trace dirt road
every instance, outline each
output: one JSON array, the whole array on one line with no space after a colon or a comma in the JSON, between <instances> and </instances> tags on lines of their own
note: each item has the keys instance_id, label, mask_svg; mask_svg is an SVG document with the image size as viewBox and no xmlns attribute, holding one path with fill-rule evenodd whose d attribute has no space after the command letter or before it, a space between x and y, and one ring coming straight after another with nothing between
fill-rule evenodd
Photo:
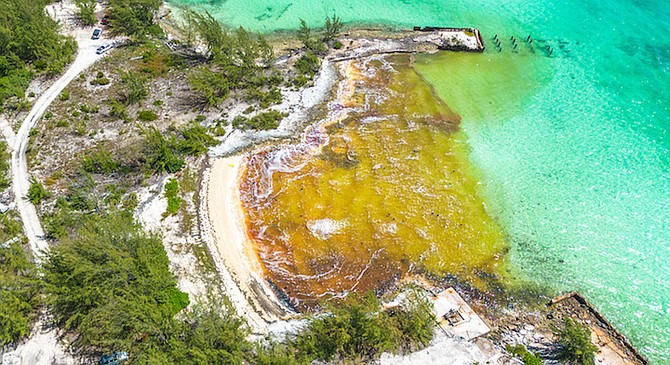
<instances>
[{"instance_id":1,"label":"dirt road","mask_svg":"<svg viewBox=\"0 0 670 365\"><path fill-rule=\"evenodd\" d=\"M26 234L37 263L39 264L42 254L48 247L44 234L35 206L26 199L30 185L30 175L27 168L26 151L28 144L30 130L35 127L48 107L73 79L103 56L96 54L96 48L111 41L103 37L97 40L91 40L92 26L83 29L79 28L70 32L76 38L78 45L78 51L75 60L61 77L42 93L27 116L22 123L18 132L13 140L8 139L8 143L14 144L11 162L13 177L13 187L17 209L21 216ZM0 363L34 365L69 365L78 363L71 355L67 353L58 340L54 329L42 326L45 320L42 316L34 326L30 338L18 346L14 352L6 353ZM61 6L59 15L68 16L72 14L68 9ZM73 5L68 0L66 5Z\"/></svg>"},{"instance_id":2,"label":"dirt road","mask_svg":"<svg viewBox=\"0 0 670 365\"><path fill-rule=\"evenodd\" d=\"M23 121L15 139L12 156L13 186L16 202L16 206L21 216L31 249L39 262L40 253L47 249L47 244L43 238L44 234L35 207L26 199L30 185L30 176L27 169L26 152L30 130L34 128L48 107L71 81L102 56L96 54L96 48L105 43L104 39L94 40L90 39L91 30L85 29L76 34L79 47L78 52L74 61L63 75L44 92L36 101L28 116Z\"/></svg>"}]
</instances>

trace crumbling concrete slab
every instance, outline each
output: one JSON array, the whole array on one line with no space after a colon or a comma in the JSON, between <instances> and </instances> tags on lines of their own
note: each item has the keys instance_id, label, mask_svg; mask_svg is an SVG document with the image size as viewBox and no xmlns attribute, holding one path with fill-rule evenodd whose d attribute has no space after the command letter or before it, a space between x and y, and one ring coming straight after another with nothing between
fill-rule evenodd
<instances>
[{"instance_id":1,"label":"crumbling concrete slab","mask_svg":"<svg viewBox=\"0 0 670 365\"><path fill-rule=\"evenodd\" d=\"M490 328L472 309L453 288L449 288L441 292L431 299L433 303L435 314L439 325L450 337L461 337L469 341L490 332Z\"/></svg>"}]
</instances>

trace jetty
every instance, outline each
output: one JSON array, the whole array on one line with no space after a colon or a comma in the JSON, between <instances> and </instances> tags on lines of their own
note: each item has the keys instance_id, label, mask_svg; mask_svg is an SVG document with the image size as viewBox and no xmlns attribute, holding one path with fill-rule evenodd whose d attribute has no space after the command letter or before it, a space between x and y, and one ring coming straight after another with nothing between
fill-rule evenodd
<instances>
[{"instance_id":1,"label":"jetty","mask_svg":"<svg viewBox=\"0 0 670 365\"><path fill-rule=\"evenodd\" d=\"M464 28L442 27L431 27L433 26L423 27L416 26L412 28L414 31L431 33L437 35L437 43L438 49L443 50L461 52L484 52L485 48L484 42L480 32L477 28Z\"/></svg>"},{"instance_id":2,"label":"jetty","mask_svg":"<svg viewBox=\"0 0 670 365\"><path fill-rule=\"evenodd\" d=\"M565 316L575 317L580 318L583 322L587 324L592 333L592 342L598 346L601 351L598 355L606 359L605 363L611 364L632 365L649 365L648 360L628 341L626 337L622 334L585 298L580 294L576 292L571 292L554 298L548 303L549 308L553 309Z\"/></svg>"},{"instance_id":3,"label":"jetty","mask_svg":"<svg viewBox=\"0 0 670 365\"><path fill-rule=\"evenodd\" d=\"M415 27L402 31L392 32L374 29L361 29L343 33L337 40L343 45L338 49L333 49L326 58L332 62L338 62L377 55L390 54L401 54L434 53L439 51L468 52L476 52L480 53L485 51L485 45L480 31L476 28L426 27Z\"/></svg>"}]
</instances>

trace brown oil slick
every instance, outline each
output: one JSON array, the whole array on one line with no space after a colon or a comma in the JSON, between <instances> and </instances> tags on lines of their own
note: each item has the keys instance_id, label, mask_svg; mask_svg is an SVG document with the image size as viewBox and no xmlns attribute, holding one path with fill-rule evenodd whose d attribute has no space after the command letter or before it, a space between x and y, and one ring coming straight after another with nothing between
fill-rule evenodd
<instances>
[{"instance_id":1,"label":"brown oil slick","mask_svg":"<svg viewBox=\"0 0 670 365\"><path fill-rule=\"evenodd\" d=\"M435 95L432 89L412 68L408 55L361 61L351 61L344 69L345 78L337 98L330 103L331 116L306 132L301 143L265 149L251 156L241 183L241 194L249 230L268 279L286 293L292 304L300 308L310 308L318 300L387 287L408 273L427 273L438 276L451 275L481 286L480 273L496 274L504 270L505 243L500 229L487 214L477 188L478 182L469 164L466 136L458 129L460 117Z\"/></svg>"}]
</instances>

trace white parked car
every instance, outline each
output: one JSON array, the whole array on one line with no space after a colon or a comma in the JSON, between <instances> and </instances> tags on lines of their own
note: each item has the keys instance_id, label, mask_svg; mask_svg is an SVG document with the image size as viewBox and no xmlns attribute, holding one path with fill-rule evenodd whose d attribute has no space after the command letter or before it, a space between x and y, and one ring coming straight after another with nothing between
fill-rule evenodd
<instances>
[{"instance_id":1,"label":"white parked car","mask_svg":"<svg viewBox=\"0 0 670 365\"><path fill-rule=\"evenodd\" d=\"M114 45L113 43L112 43L111 43L98 47L96 53L98 54L102 54L106 52L115 46Z\"/></svg>"}]
</instances>

